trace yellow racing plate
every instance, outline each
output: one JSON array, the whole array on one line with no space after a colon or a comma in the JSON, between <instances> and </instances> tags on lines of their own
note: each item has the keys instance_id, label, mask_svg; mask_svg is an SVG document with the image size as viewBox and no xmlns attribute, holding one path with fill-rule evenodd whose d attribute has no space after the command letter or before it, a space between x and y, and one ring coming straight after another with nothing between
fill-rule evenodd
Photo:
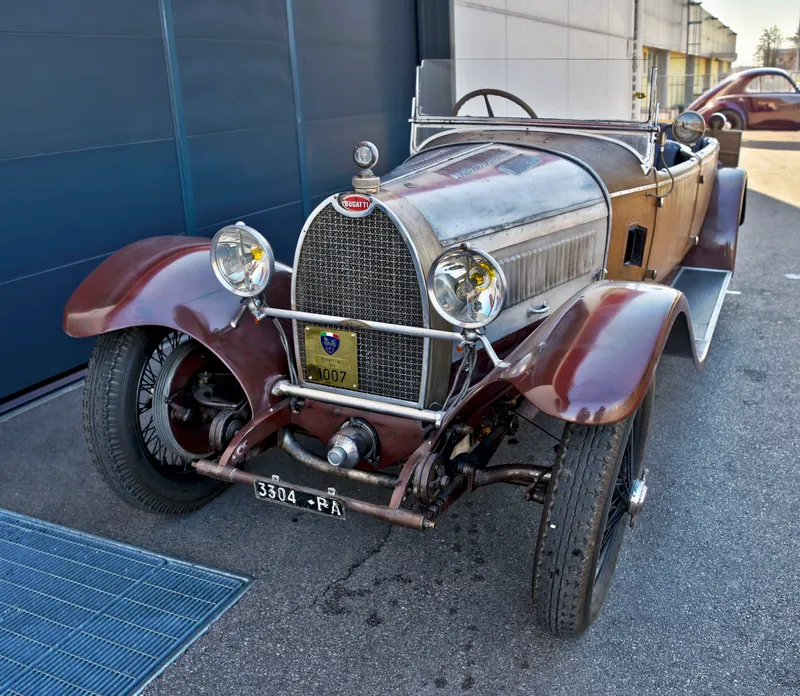
<instances>
[{"instance_id":1,"label":"yellow racing plate","mask_svg":"<svg viewBox=\"0 0 800 696\"><path fill-rule=\"evenodd\" d=\"M348 330L340 330L311 326L304 327L307 381L347 389L358 389L357 334Z\"/></svg>"}]
</instances>

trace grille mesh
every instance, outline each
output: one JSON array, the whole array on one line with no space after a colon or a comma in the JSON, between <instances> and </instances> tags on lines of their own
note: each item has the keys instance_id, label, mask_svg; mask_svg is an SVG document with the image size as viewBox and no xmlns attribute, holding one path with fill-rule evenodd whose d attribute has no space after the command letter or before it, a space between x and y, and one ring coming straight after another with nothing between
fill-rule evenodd
<instances>
[{"instance_id":1,"label":"grille mesh","mask_svg":"<svg viewBox=\"0 0 800 696\"><path fill-rule=\"evenodd\" d=\"M366 218L352 218L339 214L331 205L322 210L309 227L303 242L296 272L296 307L301 311L421 327L423 322L422 298L414 264L407 245L390 219L383 211L376 209ZM424 339L364 329L354 329L358 336L359 392L408 401L417 402L422 378ZM297 338L303 374L307 380L304 329L308 325L322 326L298 321Z\"/></svg>"}]
</instances>

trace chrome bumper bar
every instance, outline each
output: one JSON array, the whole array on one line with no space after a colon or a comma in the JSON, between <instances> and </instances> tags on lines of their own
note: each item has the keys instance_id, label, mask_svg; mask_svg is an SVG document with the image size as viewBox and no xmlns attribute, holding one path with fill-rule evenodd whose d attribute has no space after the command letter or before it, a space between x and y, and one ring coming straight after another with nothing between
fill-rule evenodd
<instances>
[{"instance_id":1,"label":"chrome bumper bar","mask_svg":"<svg viewBox=\"0 0 800 696\"><path fill-rule=\"evenodd\" d=\"M251 301L249 306L252 313L259 321L265 318L273 318L305 321L328 325L352 328L362 328L403 335L417 336L470 344L480 343L494 365L503 367L508 366L497 355L488 339L484 334L474 330L466 330L462 332L448 331L400 325L374 321L363 320L291 310L280 309L262 305L256 305Z\"/></svg>"},{"instance_id":2,"label":"chrome bumper bar","mask_svg":"<svg viewBox=\"0 0 800 696\"><path fill-rule=\"evenodd\" d=\"M436 428L440 427L446 414L444 411L436 411L399 405L366 398L330 392L314 388L298 386L286 380L276 382L272 389L272 394L276 396L284 396L301 398L346 407L365 410L433 424Z\"/></svg>"}]
</instances>

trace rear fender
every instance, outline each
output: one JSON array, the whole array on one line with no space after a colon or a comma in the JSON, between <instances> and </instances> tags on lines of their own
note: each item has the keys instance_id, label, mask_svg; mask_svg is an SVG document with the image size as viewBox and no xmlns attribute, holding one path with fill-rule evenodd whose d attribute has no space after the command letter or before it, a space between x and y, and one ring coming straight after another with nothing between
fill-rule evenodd
<instances>
[{"instance_id":1,"label":"rear fender","mask_svg":"<svg viewBox=\"0 0 800 696\"><path fill-rule=\"evenodd\" d=\"M698 243L686 256L683 262L684 266L734 271L739 226L744 222L747 192L747 172L740 168L722 168L717 171L706 214L699 235Z\"/></svg>"},{"instance_id":2,"label":"rear fender","mask_svg":"<svg viewBox=\"0 0 800 696\"><path fill-rule=\"evenodd\" d=\"M536 409L561 420L580 423L607 424L622 420L632 415L642 402L652 381L659 359L664 352L694 357L697 364L687 302L682 292L667 286L635 282L602 281L587 287L564 304L527 337L505 359L506 365L495 368L477 387L460 411L468 413L502 392L513 390L523 395Z\"/></svg>"},{"instance_id":3,"label":"rear fender","mask_svg":"<svg viewBox=\"0 0 800 696\"><path fill-rule=\"evenodd\" d=\"M268 407L276 399L269 394L269 384L274 378L287 373L286 357L273 321L255 323L250 315L246 315L235 330L229 325L241 308L240 299L223 288L213 273L210 262L210 239L168 236L141 240L119 250L100 264L78 287L67 302L63 317L63 327L68 336L87 337L136 326L162 326L184 332L206 346L223 361L242 385L254 414ZM267 300L272 307L289 308L291 272L279 265L267 293ZM291 341L291 331L287 330L287 336Z\"/></svg>"}]
</instances>

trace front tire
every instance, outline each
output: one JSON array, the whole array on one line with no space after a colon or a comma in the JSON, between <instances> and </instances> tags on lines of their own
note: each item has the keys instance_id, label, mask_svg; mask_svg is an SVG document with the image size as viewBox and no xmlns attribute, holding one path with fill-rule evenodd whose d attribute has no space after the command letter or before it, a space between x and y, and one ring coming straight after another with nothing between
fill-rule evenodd
<instances>
[{"instance_id":1,"label":"front tire","mask_svg":"<svg viewBox=\"0 0 800 696\"><path fill-rule=\"evenodd\" d=\"M544 506L535 553L532 584L533 604L537 622L555 636L573 636L582 634L598 615L610 587L625 530L629 520L627 497L633 481L642 477L644 450L653 398L652 386L638 411L630 419L609 425L595 426L566 423Z\"/></svg>"},{"instance_id":2,"label":"front tire","mask_svg":"<svg viewBox=\"0 0 800 696\"><path fill-rule=\"evenodd\" d=\"M142 427L143 404L139 403L143 377L152 373L153 357L176 348L183 338L174 331L138 327L102 335L98 339L89 363L84 389L83 408L84 429L91 458L102 477L122 500L134 507L151 512L166 514L185 514L200 508L222 492L227 484L197 474L191 467L190 461L183 461L163 448L154 447L148 430Z\"/></svg>"}]
</instances>

